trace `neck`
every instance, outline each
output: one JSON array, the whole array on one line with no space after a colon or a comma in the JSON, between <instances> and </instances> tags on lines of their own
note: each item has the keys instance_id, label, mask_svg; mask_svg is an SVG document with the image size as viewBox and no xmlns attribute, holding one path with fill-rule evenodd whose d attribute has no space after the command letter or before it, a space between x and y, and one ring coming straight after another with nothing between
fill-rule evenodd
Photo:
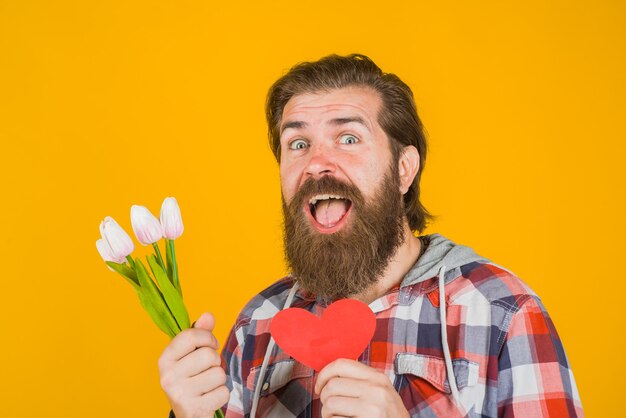
<instances>
[{"instance_id":1,"label":"neck","mask_svg":"<svg viewBox=\"0 0 626 418\"><path fill-rule=\"evenodd\" d=\"M372 286L364 291L351 297L368 304L385 294L392 288L400 283L404 277L416 262L421 251L421 241L416 237L412 233L407 222L405 221L403 230L404 238L403 244L399 246L384 272L382 277Z\"/></svg>"}]
</instances>

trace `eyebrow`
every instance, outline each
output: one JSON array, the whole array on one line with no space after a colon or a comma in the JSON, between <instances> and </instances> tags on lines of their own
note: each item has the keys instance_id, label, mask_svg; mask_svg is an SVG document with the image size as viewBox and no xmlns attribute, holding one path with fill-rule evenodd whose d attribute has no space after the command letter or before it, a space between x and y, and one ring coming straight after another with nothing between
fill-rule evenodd
<instances>
[{"instance_id":1,"label":"eyebrow","mask_svg":"<svg viewBox=\"0 0 626 418\"><path fill-rule=\"evenodd\" d=\"M364 119L358 116L351 116L353 117L335 118L330 120L327 124L335 126L339 126L350 123L359 123L369 131L371 130ZM299 129L307 127L309 125L303 121L288 121L282 126L281 131L281 135L287 129Z\"/></svg>"},{"instance_id":2,"label":"eyebrow","mask_svg":"<svg viewBox=\"0 0 626 418\"><path fill-rule=\"evenodd\" d=\"M280 130L281 135L287 129L300 129L305 127L309 125L306 122L302 121L288 121L290 122L286 122L281 128L281 132Z\"/></svg>"},{"instance_id":3,"label":"eyebrow","mask_svg":"<svg viewBox=\"0 0 626 418\"><path fill-rule=\"evenodd\" d=\"M339 126L344 124L353 123L358 123L365 127L369 132L371 130L370 129L364 119L358 116L352 116L354 117L339 118L333 119L329 121L329 124L331 124L335 126Z\"/></svg>"}]
</instances>

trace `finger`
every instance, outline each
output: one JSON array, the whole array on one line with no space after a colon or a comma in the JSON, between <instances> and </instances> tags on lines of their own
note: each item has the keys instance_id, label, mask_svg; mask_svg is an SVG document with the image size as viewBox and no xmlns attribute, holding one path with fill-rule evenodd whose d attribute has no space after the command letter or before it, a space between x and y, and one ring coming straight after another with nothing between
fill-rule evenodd
<instances>
[{"instance_id":1,"label":"finger","mask_svg":"<svg viewBox=\"0 0 626 418\"><path fill-rule=\"evenodd\" d=\"M224 370L220 367L213 367L195 376L189 378L185 383L185 388L188 392L189 395L196 396L202 396L226 384L226 375Z\"/></svg>"},{"instance_id":2,"label":"finger","mask_svg":"<svg viewBox=\"0 0 626 418\"><path fill-rule=\"evenodd\" d=\"M361 399L357 398L345 397L338 396L329 398L322 406L322 418L339 417L339 416L348 417L367 416L366 413L364 403Z\"/></svg>"},{"instance_id":3,"label":"finger","mask_svg":"<svg viewBox=\"0 0 626 418\"><path fill-rule=\"evenodd\" d=\"M214 411L220 408L229 401L230 393L226 386L221 386L201 396L202 403L204 404L203 410L210 411Z\"/></svg>"},{"instance_id":4,"label":"finger","mask_svg":"<svg viewBox=\"0 0 626 418\"><path fill-rule=\"evenodd\" d=\"M208 331L212 331L214 329L215 323L215 319L211 313L207 312L204 312L193 324L193 328L200 328L204 329Z\"/></svg>"},{"instance_id":5,"label":"finger","mask_svg":"<svg viewBox=\"0 0 626 418\"><path fill-rule=\"evenodd\" d=\"M365 396L362 396L367 393L367 389L370 385L367 381L340 377L335 377L330 379L322 389L320 395L320 401L324 404L331 397L335 396L352 397L356 398Z\"/></svg>"},{"instance_id":6,"label":"finger","mask_svg":"<svg viewBox=\"0 0 626 418\"><path fill-rule=\"evenodd\" d=\"M179 360L173 368L172 372L175 376L183 378L192 377L205 371L212 367L221 366L221 357L216 351L208 347L201 347Z\"/></svg>"},{"instance_id":7,"label":"finger","mask_svg":"<svg viewBox=\"0 0 626 418\"><path fill-rule=\"evenodd\" d=\"M184 357L198 348L203 347L208 347L218 350L218 343L212 332L199 328L191 328L183 331L176 336L164 350L160 359L159 360L159 364L166 364L173 361L177 361Z\"/></svg>"},{"instance_id":8,"label":"finger","mask_svg":"<svg viewBox=\"0 0 626 418\"><path fill-rule=\"evenodd\" d=\"M319 394L323 388L332 377L347 377L355 379L364 380L378 378L377 375L381 373L365 365L354 360L344 359L338 359L329 364L320 371L315 386L315 393Z\"/></svg>"}]
</instances>

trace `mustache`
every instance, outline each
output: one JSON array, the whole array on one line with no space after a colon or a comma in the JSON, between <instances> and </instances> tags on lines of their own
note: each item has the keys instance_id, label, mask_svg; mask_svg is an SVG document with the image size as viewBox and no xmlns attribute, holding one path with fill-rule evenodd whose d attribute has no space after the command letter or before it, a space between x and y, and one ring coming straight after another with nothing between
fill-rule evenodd
<instances>
[{"instance_id":1,"label":"mustache","mask_svg":"<svg viewBox=\"0 0 626 418\"><path fill-rule=\"evenodd\" d=\"M301 186L288 204L288 207L291 213L295 213L300 210L306 201L315 195L322 194L329 194L338 195L350 200L354 205L359 206L364 202L364 197L360 190L355 186L343 182L329 175L325 175L318 179L311 177L306 180Z\"/></svg>"}]
</instances>

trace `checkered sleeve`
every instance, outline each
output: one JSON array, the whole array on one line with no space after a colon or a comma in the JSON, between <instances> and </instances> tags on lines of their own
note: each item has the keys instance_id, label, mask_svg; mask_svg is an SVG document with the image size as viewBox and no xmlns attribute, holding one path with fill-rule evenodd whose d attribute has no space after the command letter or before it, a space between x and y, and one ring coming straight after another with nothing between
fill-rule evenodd
<instances>
[{"instance_id":1,"label":"checkered sleeve","mask_svg":"<svg viewBox=\"0 0 626 418\"><path fill-rule=\"evenodd\" d=\"M514 312L510 312L510 320L508 330L499 357L498 390L498 417L582 417L583 413L581 403L573 375L562 344L553 323L540 300L532 295Z\"/></svg>"}]
</instances>

